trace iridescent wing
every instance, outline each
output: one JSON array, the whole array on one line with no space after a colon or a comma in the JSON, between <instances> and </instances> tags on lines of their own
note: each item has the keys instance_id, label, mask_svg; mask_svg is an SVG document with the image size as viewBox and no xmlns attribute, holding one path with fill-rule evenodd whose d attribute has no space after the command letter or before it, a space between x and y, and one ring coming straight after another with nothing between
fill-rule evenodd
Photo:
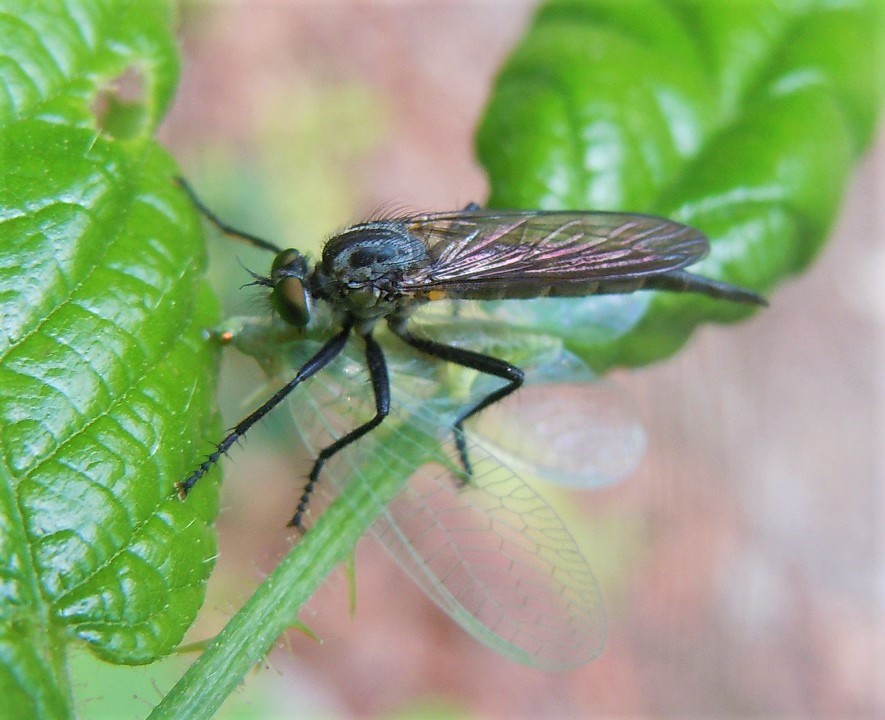
<instances>
[{"instance_id":1,"label":"iridescent wing","mask_svg":"<svg viewBox=\"0 0 885 720\"><path fill-rule=\"evenodd\" d=\"M546 668L575 667L600 653L604 636L604 618L598 588L582 551L557 513L526 478L510 469L482 445L471 442L469 450L475 474L467 486L458 486L457 454L451 442L451 424L461 409L488 392L484 377L466 383L462 369L422 358L404 350L399 356L395 342L386 344L393 388L393 413L378 428L328 461L319 484L358 482L370 487L377 476L407 470L413 478L386 507L387 498L377 497L375 534L422 589L473 636L516 661ZM359 343L353 343L340 358L294 393L290 404L295 421L308 449L314 453L375 412ZM285 350L286 363L297 367L318 345L303 338ZM554 342L547 356L559 353Z\"/></svg>"},{"instance_id":2,"label":"iridescent wing","mask_svg":"<svg viewBox=\"0 0 885 720\"><path fill-rule=\"evenodd\" d=\"M673 221L650 215L605 212L509 211L478 210L453 213L427 214L401 220L409 231L427 242L431 260L427 267L406 276L402 281L403 290L451 290L457 293L494 285L585 283L595 280L620 280L641 278L683 268L700 260L709 250L708 241L700 231Z\"/></svg>"}]
</instances>

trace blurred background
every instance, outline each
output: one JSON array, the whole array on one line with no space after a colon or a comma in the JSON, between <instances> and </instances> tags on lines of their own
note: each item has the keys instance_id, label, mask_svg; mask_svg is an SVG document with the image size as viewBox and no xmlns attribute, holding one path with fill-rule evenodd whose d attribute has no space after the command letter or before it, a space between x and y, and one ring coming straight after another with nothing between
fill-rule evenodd
<instances>
[{"instance_id":1,"label":"blurred background","mask_svg":"<svg viewBox=\"0 0 885 720\"><path fill-rule=\"evenodd\" d=\"M608 646L598 661L564 674L519 667L476 642L433 605L373 541L363 540L356 557L356 613L349 613L347 575L337 570L300 616L322 642L292 631L225 706L220 717L587 717L593 715L743 717L872 717L885 712L882 675L885 581L882 528L885 322L884 147L882 141L858 168L831 239L812 271L771 293L771 307L740 326L704 328L677 357L643 370L612 374L635 402L649 438L639 471L611 489L577 495L608 617ZM231 223L283 245L315 250L327 235L381 207L447 211L487 197L486 181L472 154L473 132L497 69L530 18L534 3L521 0L434 2L316 2L185 3L180 21L184 63L178 97L160 136L207 203ZM225 463L218 566L190 641L216 633L295 540L284 526L302 488L304 461L286 420L270 419ZM210 233L211 275L230 315L262 312L260 300L238 287L249 279L240 265L263 270L268 258ZM225 356L220 404L228 427L250 410L264 381L254 362L229 351ZM141 689L122 681L117 690L90 687L84 713L98 717L123 695L147 711L188 661L174 658Z\"/></svg>"}]
</instances>

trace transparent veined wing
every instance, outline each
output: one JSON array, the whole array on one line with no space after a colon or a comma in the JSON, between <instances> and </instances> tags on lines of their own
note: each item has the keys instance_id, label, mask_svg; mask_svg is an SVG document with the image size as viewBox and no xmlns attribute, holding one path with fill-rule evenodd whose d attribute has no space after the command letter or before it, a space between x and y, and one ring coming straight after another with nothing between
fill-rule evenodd
<instances>
[{"instance_id":1,"label":"transparent veined wing","mask_svg":"<svg viewBox=\"0 0 885 720\"><path fill-rule=\"evenodd\" d=\"M648 215L609 212L511 211L478 210L461 212L421 215L405 223L409 231L426 241L430 256L429 265L403 277L402 286L405 290L439 289L465 293L493 285L517 286L532 283L555 284L604 280L638 278L684 268L700 260L709 251L709 242L700 231L668 219Z\"/></svg>"},{"instance_id":2,"label":"transparent veined wing","mask_svg":"<svg viewBox=\"0 0 885 720\"><path fill-rule=\"evenodd\" d=\"M614 484L634 472L645 451L646 435L633 404L622 388L614 383L592 377L584 366L568 367L571 359L566 356L556 365L565 365L555 377L533 378L513 397L489 407L476 417L471 428L473 440L514 471L524 476L563 486L585 489L596 489Z\"/></svg>"},{"instance_id":3,"label":"transparent veined wing","mask_svg":"<svg viewBox=\"0 0 885 720\"><path fill-rule=\"evenodd\" d=\"M585 489L605 487L622 479L634 471L645 451L646 436L634 404L621 387L598 376L573 354L563 351L560 341L528 332L504 334L496 315L478 307L476 303L462 303L457 319L429 305L421 316L433 318L423 334L438 341L488 353L508 359L528 372L527 382L518 392L489 407L470 421L470 438L526 479ZM471 397L459 410L498 388L500 380L462 370L463 375L472 376ZM482 329L489 326L498 328L482 337ZM497 303L506 306L516 303Z\"/></svg>"},{"instance_id":4,"label":"transparent veined wing","mask_svg":"<svg viewBox=\"0 0 885 720\"><path fill-rule=\"evenodd\" d=\"M376 497L380 514L372 530L417 584L458 623L478 639L518 662L548 668L573 667L594 658L601 650L604 636L604 617L598 589L586 559L562 520L531 482L496 456L494 442L470 442L469 451L474 473L466 484L451 439L451 424L461 409L482 397L489 387L484 377L464 378L464 369L423 358L397 345L396 338L381 337L388 357L394 404L389 419L362 439L329 460L320 479L320 487L357 481L369 485L376 473L406 472L412 476L395 497ZM289 404L301 436L312 455L375 413L360 342L355 340L331 366L293 393ZM275 355L284 376L317 349L320 340L303 337ZM554 342L546 348L532 346L524 351L538 359L536 366L555 366L564 353ZM468 439L474 436L472 425L468 425ZM301 486L296 484L293 503Z\"/></svg>"}]
</instances>

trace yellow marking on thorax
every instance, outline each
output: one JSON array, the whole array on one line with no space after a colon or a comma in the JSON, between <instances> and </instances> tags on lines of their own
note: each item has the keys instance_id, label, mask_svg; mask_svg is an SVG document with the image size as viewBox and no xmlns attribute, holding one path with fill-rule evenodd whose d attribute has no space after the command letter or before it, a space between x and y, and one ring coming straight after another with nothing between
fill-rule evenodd
<instances>
[{"instance_id":1,"label":"yellow marking on thorax","mask_svg":"<svg viewBox=\"0 0 885 720\"><path fill-rule=\"evenodd\" d=\"M447 294L445 290L432 290L427 293L427 297L429 301L435 301L445 299Z\"/></svg>"}]
</instances>

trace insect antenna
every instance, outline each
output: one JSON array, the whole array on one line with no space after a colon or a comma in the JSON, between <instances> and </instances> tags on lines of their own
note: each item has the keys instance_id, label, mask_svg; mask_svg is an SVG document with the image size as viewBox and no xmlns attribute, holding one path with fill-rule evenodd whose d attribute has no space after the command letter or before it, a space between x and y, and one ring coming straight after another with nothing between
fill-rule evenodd
<instances>
[{"instance_id":1,"label":"insect antenna","mask_svg":"<svg viewBox=\"0 0 885 720\"><path fill-rule=\"evenodd\" d=\"M173 179L183 189L200 213L223 233L229 236L243 240L259 248L276 253L283 252L280 247L260 237L239 230L227 224L211 211L198 197L193 189L185 179L179 176Z\"/></svg>"},{"instance_id":2,"label":"insect antenna","mask_svg":"<svg viewBox=\"0 0 885 720\"><path fill-rule=\"evenodd\" d=\"M240 286L241 290L247 287L258 286L273 287L273 283L270 278L259 274L248 268L238 257L237 260L241 267L253 278L253 282L246 283Z\"/></svg>"}]
</instances>

